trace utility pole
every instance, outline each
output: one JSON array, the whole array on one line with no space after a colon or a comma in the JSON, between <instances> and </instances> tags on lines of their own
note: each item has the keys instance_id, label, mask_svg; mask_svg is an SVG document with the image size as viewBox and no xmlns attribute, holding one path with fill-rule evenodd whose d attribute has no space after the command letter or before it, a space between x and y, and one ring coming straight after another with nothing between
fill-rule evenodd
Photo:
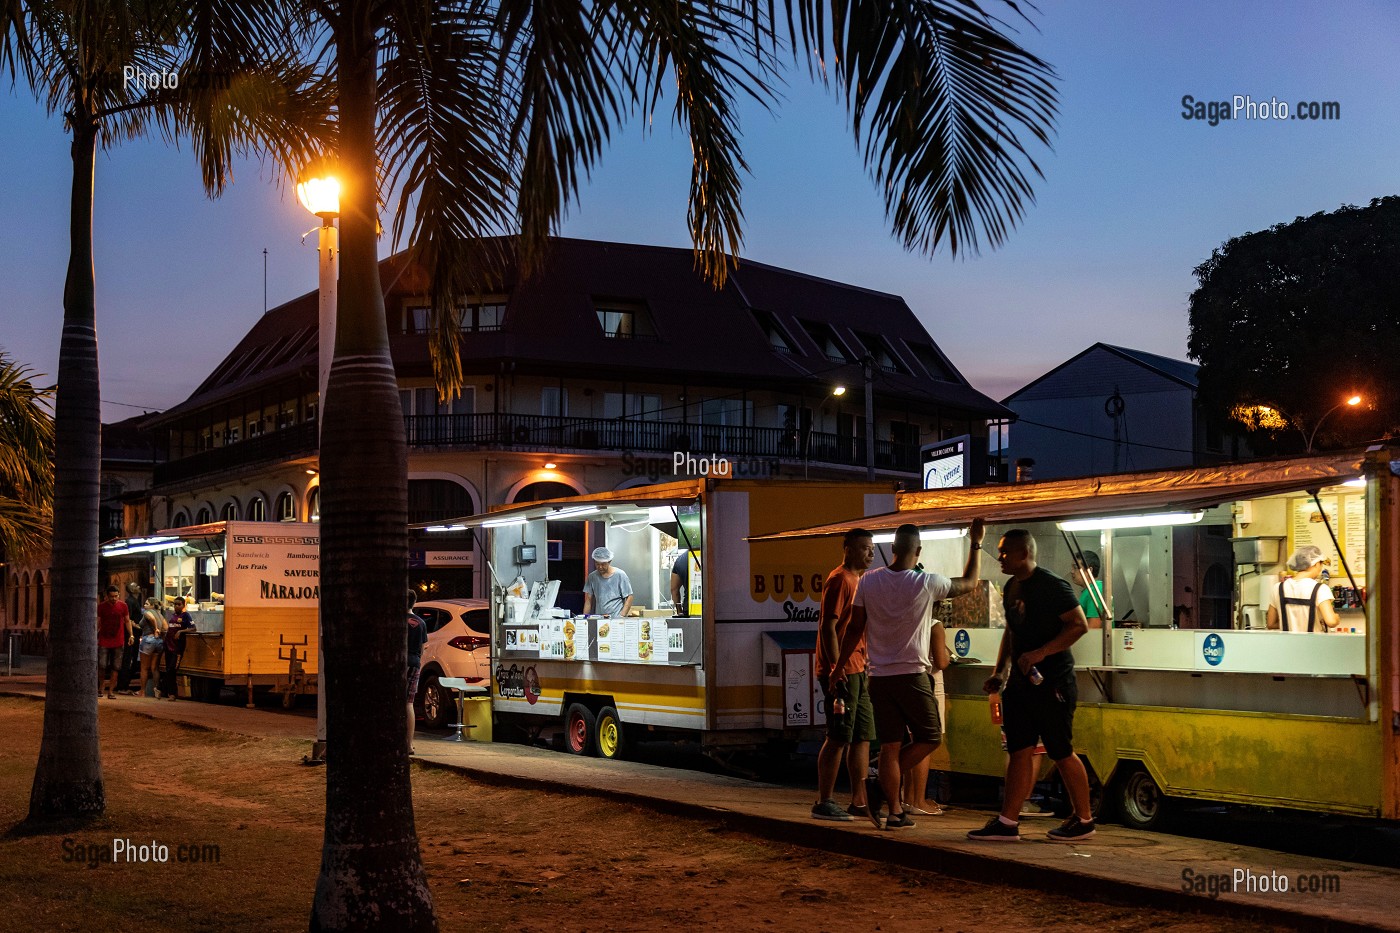
<instances>
[{"instance_id":1,"label":"utility pole","mask_svg":"<svg viewBox=\"0 0 1400 933\"><path fill-rule=\"evenodd\" d=\"M868 354L861 359L865 388L865 452L867 481L873 482L875 478L875 446L874 423L873 388L873 358Z\"/></svg>"}]
</instances>

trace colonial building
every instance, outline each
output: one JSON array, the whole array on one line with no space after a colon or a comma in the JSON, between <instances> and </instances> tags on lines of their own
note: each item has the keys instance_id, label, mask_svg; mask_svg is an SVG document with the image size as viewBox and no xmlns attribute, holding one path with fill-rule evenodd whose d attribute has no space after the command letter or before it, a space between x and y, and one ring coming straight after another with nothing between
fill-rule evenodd
<instances>
[{"instance_id":1,"label":"colonial building","mask_svg":"<svg viewBox=\"0 0 1400 933\"><path fill-rule=\"evenodd\" d=\"M690 250L558 238L538 273L491 285L459 311L465 387L460 398L440 400L434 389L428 345L428 288L424 275L401 255L383 261L381 272L409 447L410 521L427 522L471 514L496 504L627 487L701 473L724 458L734 476L863 477L872 465L878 477L914 483L921 443L985 430L986 421L1009 417L1007 410L969 386L900 297L746 261L718 291L697 276ZM317 466L318 296L313 292L266 313L186 401L152 420L167 458L156 470L151 516L154 527L172 527L223 519L316 521L320 513ZM446 545L436 536L413 549L414 583L432 595L482 595L484 570L469 538ZM865 396L873 396L873 453L866 450ZM566 552L582 543L562 541Z\"/></svg>"}]
</instances>

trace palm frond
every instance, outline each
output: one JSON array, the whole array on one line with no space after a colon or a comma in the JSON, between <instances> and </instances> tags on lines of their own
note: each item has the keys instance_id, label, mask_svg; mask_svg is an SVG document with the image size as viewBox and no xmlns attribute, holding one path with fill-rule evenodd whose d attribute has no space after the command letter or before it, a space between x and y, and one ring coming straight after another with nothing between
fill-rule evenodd
<instances>
[{"instance_id":1,"label":"palm frond","mask_svg":"<svg viewBox=\"0 0 1400 933\"><path fill-rule=\"evenodd\" d=\"M453 6L424 3L388 19L380 75L380 138L384 141L381 156L385 190L397 190L399 197L391 232L397 243L407 230L412 257L428 272L433 300L430 343L439 392L445 399L459 392L463 381L458 350L459 308L465 299L503 276L509 255L504 238L514 232L513 208L516 172L497 95L498 58L490 30L491 20L473 5Z\"/></svg>"},{"instance_id":2,"label":"palm frond","mask_svg":"<svg viewBox=\"0 0 1400 933\"><path fill-rule=\"evenodd\" d=\"M842 89L866 163L883 192L887 214L906 248L931 254L945 239L953 253L999 246L1035 199L1029 176L1043 174L1021 139L1025 135L1048 147L1056 113L1053 67L1009 38L1013 30L973 0L831 0L831 41L836 81ZM827 36L817 31L823 22L819 0L804 0L801 22L803 44L824 58ZM1029 22L1015 0L1002 0L1011 12Z\"/></svg>"},{"instance_id":3,"label":"palm frond","mask_svg":"<svg viewBox=\"0 0 1400 933\"><path fill-rule=\"evenodd\" d=\"M54 487L52 458L53 454L54 430L49 391L34 388L32 371L14 362L0 350L0 549L9 554L29 554L42 547L47 540Z\"/></svg>"}]
</instances>

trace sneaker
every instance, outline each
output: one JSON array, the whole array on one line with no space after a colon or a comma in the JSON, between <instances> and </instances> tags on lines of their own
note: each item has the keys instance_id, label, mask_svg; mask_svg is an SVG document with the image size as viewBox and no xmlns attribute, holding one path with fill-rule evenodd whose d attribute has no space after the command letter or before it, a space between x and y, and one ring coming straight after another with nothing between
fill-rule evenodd
<instances>
[{"instance_id":1,"label":"sneaker","mask_svg":"<svg viewBox=\"0 0 1400 933\"><path fill-rule=\"evenodd\" d=\"M868 805L866 816L872 823L876 829L883 829L882 821L879 815L880 806L883 801L883 792L877 778L871 777L866 779L866 786Z\"/></svg>"},{"instance_id":2,"label":"sneaker","mask_svg":"<svg viewBox=\"0 0 1400 933\"><path fill-rule=\"evenodd\" d=\"M1087 839L1095 835L1096 827L1093 821L1086 822L1082 821L1076 815L1072 815L1058 827L1048 831L1047 836L1051 841L1060 842L1075 842Z\"/></svg>"},{"instance_id":3,"label":"sneaker","mask_svg":"<svg viewBox=\"0 0 1400 933\"><path fill-rule=\"evenodd\" d=\"M902 813L892 815L886 820L884 829L888 830L913 828L917 825L910 816L908 812L900 812Z\"/></svg>"},{"instance_id":4,"label":"sneaker","mask_svg":"<svg viewBox=\"0 0 1400 933\"><path fill-rule=\"evenodd\" d=\"M944 812L941 806L934 804L934 809L928 810L908 804L906 804L904 810L906 814L910 814L924 816L933 816L940 815Z\"/></svg>"},{"instance_id":5,"label":"sneaker","mask_svg":"<svg viewBox=\"0 0 1400 933\"><path fill-rule=\"evenodd\" d=\"M1019 842L1021 838L1019 831L1019 826L1009 826L1000 821L1000 817L992 817L982 829L968 832L967 838L974 841L1003 842Z\"/></svg>"},{"instance_id":6,"label":"sneaker","mask_svg":"<svg viewBox=\"0 0 1400 933\"><path fill-rule=\"evenodd\" d=\"M832 821L850 821L854 818L842 808L833 799L827 799L813 806L811 810L811 818Z\"/></svg>"},{"instance_id":7,"label":"sneaker","mask_svg":"<svg viewBox=\"0 0 1400 933\"><path fill-rule=\"evenodd\" d=\"M868 819L870 811L868 805L856 805L852 804L845 811L854 818Z\"/></svg>"}]
</instances>

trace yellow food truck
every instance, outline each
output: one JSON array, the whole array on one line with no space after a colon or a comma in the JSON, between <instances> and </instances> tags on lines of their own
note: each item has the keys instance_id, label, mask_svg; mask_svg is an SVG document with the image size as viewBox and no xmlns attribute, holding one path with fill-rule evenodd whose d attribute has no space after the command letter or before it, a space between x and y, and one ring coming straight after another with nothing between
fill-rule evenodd
<instances>
[{"instance_id":1,"label":"yellow food truck","mask_svg":"<svg viewBox=\"0 0 1400 933\"><path fill-rule=\"evenodd\" d=\"M504 507L473 517L427 528L428 532L483 529L494 581L492 605L493 707L497 721L514 722L536 730L561 725L569 752L615 757L635 738L685 735L699 739L711 754L814 735L826 720L812 670L822 582L842 558L839 543L823 540L778 545L750 542L748 537L789 527L795 515L820 522L894 508L893 485L708 478ZM583 575L594 570L590 555L600 545L612 551L613 565L628 576L633 596L626 616L584 615L580 599ZM676 571L680 600L670 589ZM576 541L570 555L560 545Z\"/></svg>"},{"instance_id":2,"label":"yellow food truck","mask_svg":"<svg viewBox=\"0 0 1400 933\"><path fill-rule=\"evenodd\" d=\"M1074 741L1105 799L1124 823L1153 827L1183 798L1383 818L1400 819L1400 602L1400 449L1375 446L1363 452L1019 484L901 493L895 513L765 535L764 543L779 544L835 535L856 524L882 532L909 521L924 529L923 564L956 575L966 556L966 539L946 538L978 516L989 521L981 591L941 606L955 663L945 675L948 713L945 767L955 772L999 777L1006 761L980 685L990 673L1004 629L995 546L1001 532L1027 528L1037 537L1040 565L1069 580L1073 557L1092 550L1101 563L1101 622L1074 646L1079 694ZM1318 547L1339 625L1335 630L1291 631L1268 627L1291 554L1303 547Z\"/></svg>"},{"instance_id":3,"label":"yellow food truck","mask_svg":"<svg viewBox=\"0 0 1400 933\"><path fill-rule=\"evenodd\" d=\"M281 694L285 706L298 694L315 692L318 654L319 526L311 523L223 521L204 525L163 530L152 535L119 539L102 545L101 556L107 561L129 560L128 555L149 555L149 585L145 588L161 600L168 616L177 595L185 598L197 632L187 636L179 672L194 699L214 700L226 685L252 690L269 688Z\"/></svg>"}]
</instances>

